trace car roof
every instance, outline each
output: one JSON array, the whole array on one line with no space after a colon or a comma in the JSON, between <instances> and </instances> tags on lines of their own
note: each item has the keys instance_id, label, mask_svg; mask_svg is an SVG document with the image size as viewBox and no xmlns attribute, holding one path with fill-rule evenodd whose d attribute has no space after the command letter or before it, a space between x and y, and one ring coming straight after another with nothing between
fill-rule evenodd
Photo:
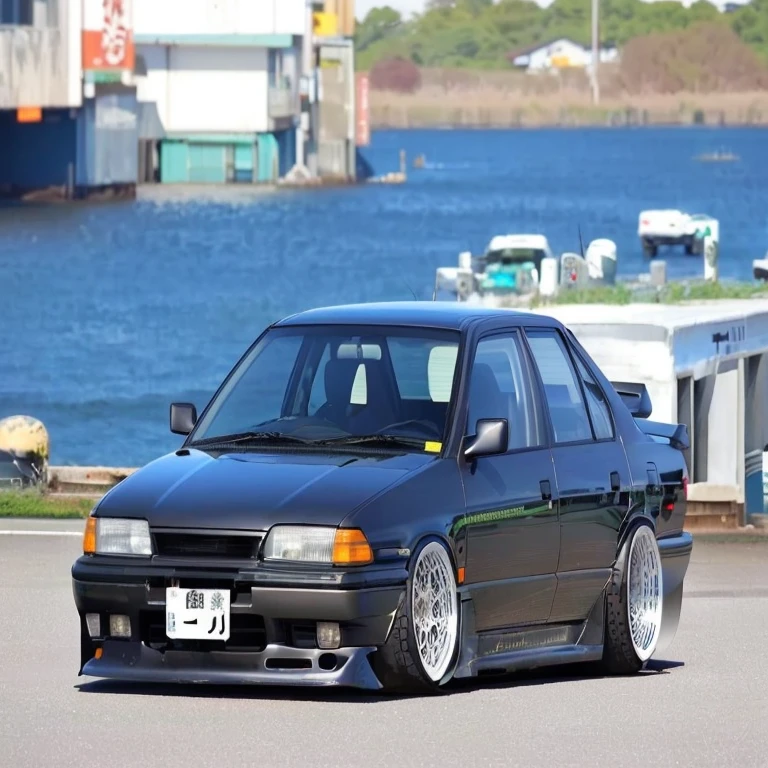
<instances>
[{"instance_id":1,"label":"car roof","mask_svg":"<svg viewBox=\"0 0 768 768\"><path fill-rule=\"evenodd\" d=\"M503 308L494 308L455 302L401 301L340 305L312 309L289 316L277 322L275 326L289 326L314 324L388 325L437 328L451 330L460 330L473 321L500 319L510 320L514 326L522 323L540 326L560 326L559 320L543 315Z\"/></svg>"}]
</instances>

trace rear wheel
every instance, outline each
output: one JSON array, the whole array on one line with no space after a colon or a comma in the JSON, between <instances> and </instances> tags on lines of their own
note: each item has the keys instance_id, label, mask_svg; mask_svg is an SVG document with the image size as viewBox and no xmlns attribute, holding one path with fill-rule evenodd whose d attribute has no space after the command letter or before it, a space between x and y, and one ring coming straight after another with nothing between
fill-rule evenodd
<instances>
[{"instance_id":1,"label":"rear wheel","mask_svg":"<svg viewBox=\"0 0 768 768\"><path fill-rule=\"evenodd\" d=\"M650 526L643 524L636 528L624 545L613 572L606 599L606 621L604 651L602 663L606 671L613 674L631 674L643 668L656 649L660 635L663 604L663 581L660 555L654 532Z\"/></svg>"},{"instance_id":2,"label":"rear wheel","mask_svg":"<svg viewBox=\"0 0 768 768\"><path fill-rule=\"evenodd\" d=\"M459 625L458 598L453 564L445 545L435 540L430 540L419 548L413 558L404 598L398 608L389 637L373 658L373 669L387 693L436 693L450 680L459 648Z\"/></svg>"}]
</instances>

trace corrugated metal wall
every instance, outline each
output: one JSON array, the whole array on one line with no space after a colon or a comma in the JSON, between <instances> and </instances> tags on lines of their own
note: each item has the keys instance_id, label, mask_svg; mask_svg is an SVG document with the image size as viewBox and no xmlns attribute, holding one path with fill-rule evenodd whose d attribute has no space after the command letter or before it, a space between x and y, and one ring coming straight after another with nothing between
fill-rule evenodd
<instances>
[{"instance_id":1,"label":"corrugated metal wall","mask_svg":"<svg viewBox=\"0 0 768 768\"><path fill-rule=\"evenodd\" d=\"M95 99L86 99L79 115L78 133L77 186L83 188L96 188L114 185L124 185L137 184L139 175L137 102L134 89L122 89L118 91L97 93Z\"/></svg>"},{"instance_id":2,"label":"corrugated metal wall","mask_svg":"<svg viewBox=\"0 0 768 768\"><path fill-rule=\"evenodd\" d=\"M135 89L122 93L110 93L97 96L95 100L95 117L92 173L89 179L89 185L98 187L114 184L136 184L138 176L138 142L137 103Z\"/></svg>"}]
</instances>

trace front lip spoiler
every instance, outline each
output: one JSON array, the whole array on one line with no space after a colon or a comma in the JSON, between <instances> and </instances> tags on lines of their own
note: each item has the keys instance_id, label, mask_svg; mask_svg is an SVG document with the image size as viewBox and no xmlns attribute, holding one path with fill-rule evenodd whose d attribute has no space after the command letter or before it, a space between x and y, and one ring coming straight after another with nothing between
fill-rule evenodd
<instances>
[{"instance_id":1,"label":"front lip spoiler","mask_svg":"<svg viewBox=\"0 0 768 768\"><path fill-rule=\"evenodd\" d=\"M101 658L89 660L81 670L80 675L124 681L151 683L245 684L284 686L328 687L340 686L368 690L379 690L383 687L374 673L368 660L368 655L377 649L373 646L340 648L335 650L301 649L275 644L267 645L263 651L256 653L169 651L161 653L141 643L128 643L120 641L106 641ZM312 665L310 669L268 669L265 663L271 659L309 660ZM332 653L343 663L335 670L323 671L318 664L320 657Z\"/></svg>"}]
</instances>

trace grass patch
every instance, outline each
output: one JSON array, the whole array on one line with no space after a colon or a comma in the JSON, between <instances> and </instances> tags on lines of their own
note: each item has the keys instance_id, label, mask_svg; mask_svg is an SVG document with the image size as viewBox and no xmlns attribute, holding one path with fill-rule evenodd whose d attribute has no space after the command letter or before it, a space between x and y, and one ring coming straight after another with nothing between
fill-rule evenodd
<instances>
[{"instance_id":1,"label":"grass patch","mask_svg":"<svg viewBox=\"0 0 768 768\"><path fill-rule=\"evenodd\" d=\"M95 504L95 500L75 497L59 497L42 494L36 491L17 492L13 491L2 491L0 495L0 518L16 517L23 518L40 518L79 519L86 518Z\"/></svg>"},{"instance_id":2,"label":"grass patch","mask_svg":"<svg viewBox=\"0 0 768 768\"><path fill-rule=\"evenodd\" d=\"M580 289L572 288L560 291L554 298L545 300L539 297L534 298L531 303L532 307L552 305L587 304L600 304L623 305L640 302L645 303L676 304L693 301L736 299L768 298L768 285L762 284L727 282L705 282L681 283L675 282L658 289L645 285L633 287L625 284L621 284Z\"/></svg>"}]
</instances>

